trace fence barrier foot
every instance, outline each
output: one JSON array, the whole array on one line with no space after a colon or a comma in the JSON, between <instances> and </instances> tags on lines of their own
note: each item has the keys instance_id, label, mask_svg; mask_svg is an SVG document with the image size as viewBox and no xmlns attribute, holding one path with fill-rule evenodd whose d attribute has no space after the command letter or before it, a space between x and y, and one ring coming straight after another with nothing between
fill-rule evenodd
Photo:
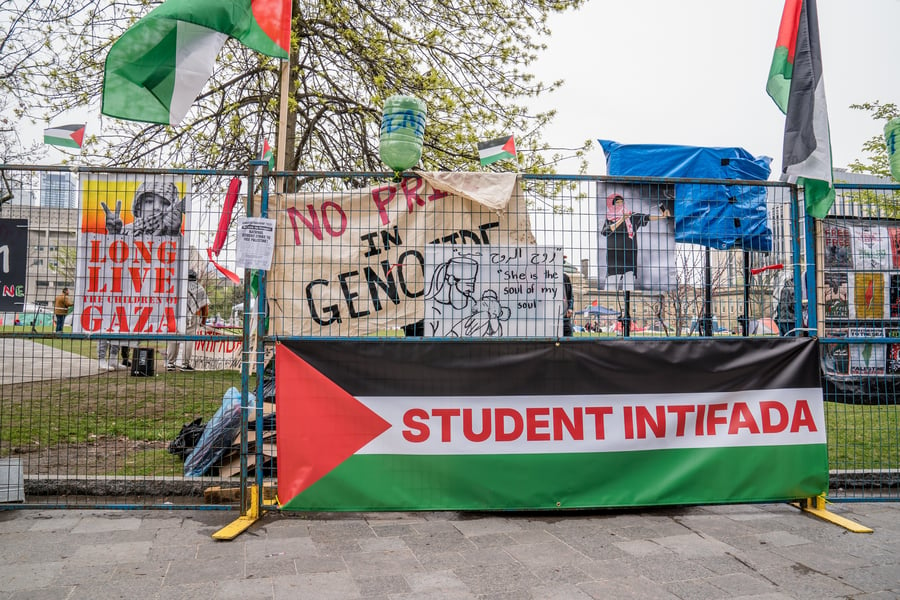
<instances>
[{"instance_id":1,"label":"fence barrier foot","mask_svg":"<svg viewBox=\"0 0 900 600\"><path fill-rule=\"evenodd\" d=\"M213 538L219 540L232 540L245 531L257 521L261 517L262 513L259 507L259 489L255 486L249 486L250 498L250 504L247 513L240 516L234 521L212 534Z\"/></svg>"},{"instance_id":2,"label":"fence barrier foot","mask_svg":"<svg viewBox=\"0 0 900 600\"><path fill-rule=\"evenodd\" d=\"M824 520L831 522L848 530L855 533L872 533L873 529L857 523L839 515L834 514L826 509L826 499L824 494L806 499L799 502L791 503L802 510Z\"/></svg>"}]
</instances>

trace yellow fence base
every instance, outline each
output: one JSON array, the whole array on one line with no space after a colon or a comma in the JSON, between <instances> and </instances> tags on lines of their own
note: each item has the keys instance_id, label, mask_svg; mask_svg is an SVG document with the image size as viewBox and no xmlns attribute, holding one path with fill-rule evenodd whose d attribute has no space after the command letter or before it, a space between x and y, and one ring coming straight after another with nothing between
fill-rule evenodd
<instances>
[{"instance_id":1,"label":"yellow fence base","mask_svg":"<svg viewBox=\"0 0 900 600\"><path fill-rule=\"evenodd\" d=\"M232 540L245 531L257 521L263 515L259 508L259 491L257 486L250 486L250 505L247 514L243 514L230 524L212 534L213 538L219 540Z\"/></svg>"},{"instance_id":2,"label":"yellow fence base","mask_svg":"<svg viewBox=\"0 0 900 600\"><path fill-rule=\"evenodd\" d=\"M824 520L831 522L855 533L873 533L872 529L833 513L826 509L826 499L824 494L814 497L808 498L800 502L791 503L802 510Z\"/></svg>"}]
</instances>

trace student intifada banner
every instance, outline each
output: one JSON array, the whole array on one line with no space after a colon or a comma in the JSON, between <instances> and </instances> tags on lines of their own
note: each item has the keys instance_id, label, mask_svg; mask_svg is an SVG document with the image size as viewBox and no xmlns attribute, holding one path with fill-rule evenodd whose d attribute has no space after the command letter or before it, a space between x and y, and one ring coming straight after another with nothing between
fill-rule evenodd
<instances>
[{"instance_id":1,"label":"student intifada banner","mask_svg":"<svg viewBox=\"0 0 900 600\"><path fill-rule=\"evenodd\" d=\"M701 340L613 340L600 344L473 340L456 342L340 340L283 341L276 349L277 440L279 496L284 510L458 510L579 508L786 501L825 493L828 482L826 433L815 338L732 338Z\"/></svg>"}]
</instances>

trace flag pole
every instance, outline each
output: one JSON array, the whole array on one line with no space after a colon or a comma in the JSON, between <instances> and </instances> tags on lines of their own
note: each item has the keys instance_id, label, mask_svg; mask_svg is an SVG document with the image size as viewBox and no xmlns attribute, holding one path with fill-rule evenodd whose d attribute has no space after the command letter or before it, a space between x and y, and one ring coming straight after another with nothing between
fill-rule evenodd
<instances>
[{"instance_id":1,"label":"flag pole","mask_svg":"<svg viewBox=\"0 0 900 600\"><path fill-rule=\"evenodd\" d=\"M276 171L283 171L285 167L285 163L287 130L288 98L289 94L290 58L281 61L280 96L278 128L276 146Z\"/></svg>"}]
</instances>

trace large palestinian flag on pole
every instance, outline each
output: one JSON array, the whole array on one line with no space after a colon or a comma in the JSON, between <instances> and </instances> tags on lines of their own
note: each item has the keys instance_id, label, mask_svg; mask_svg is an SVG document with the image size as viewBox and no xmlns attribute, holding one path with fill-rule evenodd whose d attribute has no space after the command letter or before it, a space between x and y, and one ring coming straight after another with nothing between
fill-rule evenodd
<instances>
[{"instance_id":1,"label":"large palestinian flag on pole","mask_svg":"<svg viewBox=\"0 0 900 600\"><path fill-rule=\"evenodd\" d=\"M283 341L276 349L278 494L284 510L464 510L576 508L775 501L812 497L826 491L828 475L825 423L815 338L664 341L614 340L600 344L492 341L427 342L417 341L319 340Z\"/></svg>"},{"instance_id":2,"label":"large palestinian flag on pole","mask_svg":"<svg viewBox=\"0 0 900 600\"><path fill-rule=\"evenodd\" d=\"M835 200L829 125L825 95L817 13L815 0L786 0L766 88L768 93L786 116L784 135L782 171L784 180L795 182L803 186L806 210L809 215L821 219L825 217Z\"/></svg>"},{"instance_id":3,"label":"large palestinian flag on pole","mask_svg":"<svg viewBox=\"0 0 900 600\"><path fill-rule=\"evenodd\" d=\"M167 0L130 28L113 44L106 58L101 112L109 116L137 121L176 125L182 120L212 74L216 58L226 39L232 37L253 50L272 57L287 59L290 45L291 0Z\"/></svg>"}]
</instances>

